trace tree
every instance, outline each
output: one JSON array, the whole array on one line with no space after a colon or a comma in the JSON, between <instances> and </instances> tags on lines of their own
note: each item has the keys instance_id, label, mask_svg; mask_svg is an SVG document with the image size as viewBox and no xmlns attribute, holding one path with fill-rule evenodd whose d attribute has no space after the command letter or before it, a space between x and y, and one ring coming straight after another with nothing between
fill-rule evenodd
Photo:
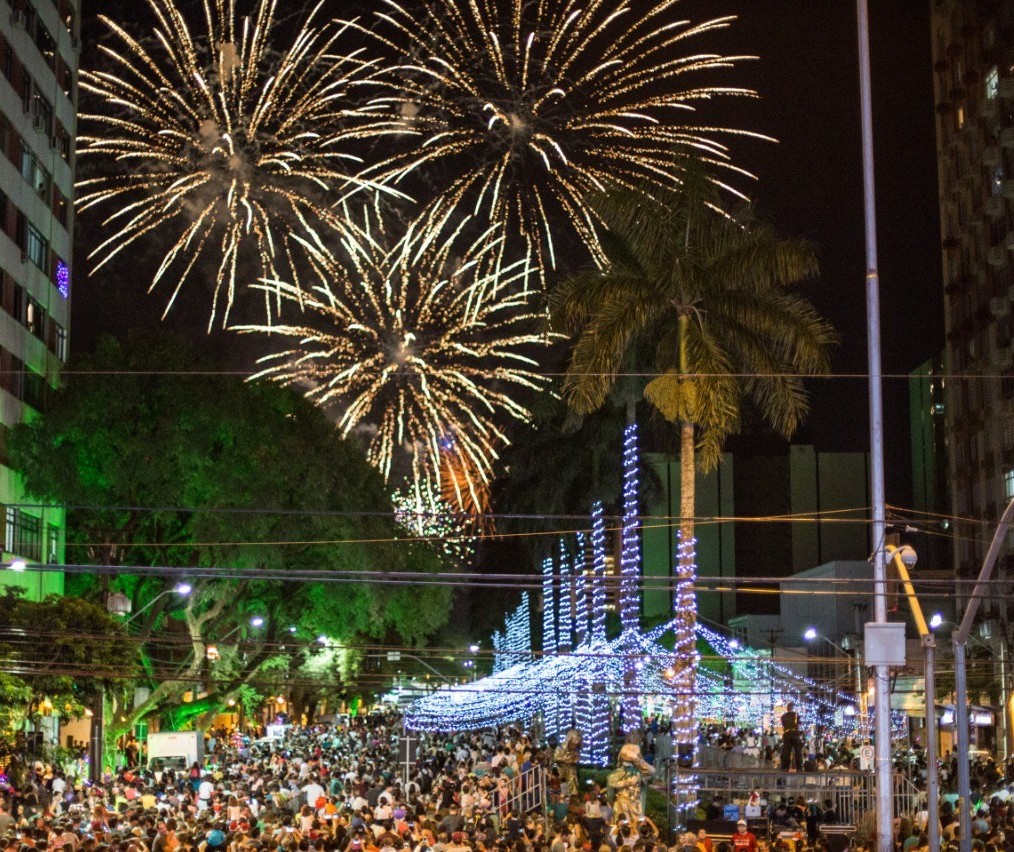
<instances>
[{"instance_id":1,"label":"tree","mask_svg":"<svg viewBox=\"0 0 1014 852\"><path fill-rule=\"evenodd\" d=\"M111 694L116 706L114 729L122 730L154 711L178 724L222 706L230 694L262 677L271 680L269 661L280 654L308 653L319 634L349 645L369 639L419 644L446 619L450 599L447 588L424 585L383 587L364 582L307 582L305 571L356 572L373 569L424 572L441 568L435 549L401 539L382 480L353 441L343 441L323 415L298 394L270 383L249 383L207 368L184 343L163 333L119 341L103 338L94 354L71 363L69 382L51 397L44 416L13 431L10 453L32 496L68 506L68 562L94 566L98 581L72 576L70 585L99 601L114 588L129 593L137 616L130 629L142 638L161 637L160 653L141 655L150 697L135 708L132 694ZM194 590L185 599L171 592L181 577L162 568L216 568L187 577ZM293 580L269 581L258 576L266 571L293 572ZM203 698L180 706L187 691ZM152 566L153 572L130 572L131 566ZM240 576L224 577L216 569L229 569Z\"/></svg>"},{"instance_id":2,"label":"tree","mask_svg":"<svg viewBox=\"0 0 1014 852\"><path fill-rule=\"evenodd\" d=\"M689 662L677 679L677 688L692 709L694 630L697 612L693 594L694 564L695 468L709 469L718 464L725 439L738 430L744 404L754 405L766 421L783 436L791 436L808 408L802 377L826 372L834 333L809 302L791 288L818 273L815 249L803 240L780 238L770 227L757 219L749 205L737 211L723 211L710 181L699 166L691 166L682 192L653 188L649 196L623 190L597 197L594 206L606 229L603 241L608 261L605 267L570 277L550 296L553 322L576 337L564 385L565 398L579 414L599 408L626 363L644 363L655 376L645 387L644 396L665 420L679 428L681 503L676 592L677 652ZM693 711L682 715L681 741L690 742Z\"/></svg>"},{"instance_id":3,"label":"tree","mask_svg":"<svg viewBox=\"0 0 1014 852\"><path fill-rule=\"evenodd\" d=\"M78 718L99 707L103 692L135 674L137 654L135 647L120 624L100 606L79 598L51 595L40 601L25 600L22 589L6 588L0 596L0 653L5 671L0 677L0 754L15 762L24 757L26 722L37 729L41 717Z\"/></svg>"}]
</instances>

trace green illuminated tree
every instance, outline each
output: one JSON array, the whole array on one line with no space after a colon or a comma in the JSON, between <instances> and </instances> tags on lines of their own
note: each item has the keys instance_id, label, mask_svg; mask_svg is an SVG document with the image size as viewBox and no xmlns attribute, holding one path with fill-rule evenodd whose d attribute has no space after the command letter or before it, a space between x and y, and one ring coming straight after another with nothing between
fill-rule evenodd
<instances>
[{"instance_id":1,"label":"green illuminated tree","mask_svg":"<svg viewBox=\"0 0 1014 852\"><path fill-rule=\"evenodd\" d=\"M603 241L609 258L606 268L572 276L551 295L554 323L577 336L563 389L566 399L579 414L599 409L620 375L632 365L655 375L642 394L660 415L679 430L680 476L680 534L683 542L694 541L695 467L710 469L719 463L725 439L739 429L743 405L750 404L780 435L791 436L808 409L802 376L825 373L834 331L792 287L818 273L815 250L803 240L781 238L748 207L733 212L722 210L716 193L700 167L690 163L682 192L651 188L652 197L621 191L596 198L595 208L607 228ZM677 566L677 647L692 651L696 610L691 586L695 557L691 548L684 548ZM681 688L693 695L692 665Z\"/></svg>"},{"instance_id":2,"label":"green illuminated tree","mask_svg":"<svg viewBox=\"0 0 1014 852\"><path fill-rule=\"evenodd\" d=\"M97 566L98 580L70 575L67 586L100 602L114 588L128 593L136 616L129 629L143 638L158 637L158 653L142 655L150 697L134 709L132 693L113 694L115 729L124 730L148 713L160 712L177 724L221 706L227 696L265 676L284 643L290 654L324 634L343 644L369 639L418 644L446 620L450 591L432 586L380 586L365 582L307 582L305 572L356 572L374 569L426 572L441 568L435 550L402 540L382 481L353 441L342 441L325 417L297 394L273 384L251 384L236 376L215 374L178 340L161 334L119 341L104 338L94 355L71 363L67 385L51 397L44 416L13 431L10 453L32 496L68 506L68 563ZM234 578L186 576L194 591L186 598L172 592L181 577L166 570L140 576L130 566L233 569ZM291 572L292 580L268 581L258 576L266 570ZM183 708L181 698L187 691L202 697Z\"/></svg>"}]
</instances>

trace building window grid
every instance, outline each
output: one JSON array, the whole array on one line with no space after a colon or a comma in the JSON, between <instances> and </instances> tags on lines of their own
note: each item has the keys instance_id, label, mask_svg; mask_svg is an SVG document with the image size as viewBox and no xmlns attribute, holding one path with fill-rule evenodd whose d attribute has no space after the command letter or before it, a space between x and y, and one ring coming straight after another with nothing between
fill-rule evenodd
<instances>
[{"instance_id":1,"label":"building window grid","mask_svg":"<svg viewBox=\"0 0 1014 852\"><path fill-rule=\"evenodd\" d=\"M6 506L5 511L4 547L7 552L35 561L41 561L42 548L41 520L37 517L28 514L16 507Z\"/></svg>"}]
</instances>

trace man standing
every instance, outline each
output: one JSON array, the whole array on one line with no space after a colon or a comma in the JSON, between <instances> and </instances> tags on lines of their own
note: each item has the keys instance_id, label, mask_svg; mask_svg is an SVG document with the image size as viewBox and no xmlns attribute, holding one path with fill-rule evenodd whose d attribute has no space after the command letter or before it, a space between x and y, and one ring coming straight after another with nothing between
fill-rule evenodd
<instances>
[{"instance_id":1,"label":"man standing","mask_svg":"<svg viewBox=\"0 0 1014 852\"><path fill-rule=\"evenodd\" d=\"M758 848L757 838L753 833L749 831L746 821L742 819L738 821L736 833L731 836L732 844L734 850L746 850L746 852L757 852Z\"/></svg>"},{"instance_id":2,"label":"man standing","mask_svg":"<svg viewBox=\"0 0 1014 852\"><path fill-rule=\"evenodd\" d=\"M782 771L798 771L802 769L803 760L802 755L803 742L800 727L800 719L794 708L794 702L788 701L786 712L781 715L782 730L782 738L780 767ZM794 764L790 770L790 763Z\"/></svg>"}]
</instances>

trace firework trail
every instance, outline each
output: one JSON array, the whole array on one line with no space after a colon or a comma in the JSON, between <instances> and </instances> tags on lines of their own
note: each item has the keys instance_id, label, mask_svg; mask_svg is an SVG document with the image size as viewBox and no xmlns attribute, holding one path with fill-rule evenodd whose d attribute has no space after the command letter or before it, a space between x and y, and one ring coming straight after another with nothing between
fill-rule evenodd
<instances>
[{"instance_id":1,"label":"firework trail","mask_svg":"<svg viewBox=\"0 0 1014 852\"><path fill-rule=\"evenodd\" d=\"M306 396L335 413L343 436L355 430L368 437L367 457L389 481L408 481L416 496L439 495L457 511L484 508L498 450L509 442L500 424L506 420L528 421L531 412L517 399L519 391L533 391L546 386L532 354L553 340L542 331L543 319L529 310L521 282L534 273L528 257L504 267L495 261L504 237L494 225L473 240L462 238L470 223L466 219L440 232L428 225L409 227L402 238L391 241L371 216L355 235L347 225L336 253L298 237L312 282L267 282L265 286L290 298L303 310L301 323L237 327L240 332L261 332L291 339L292 347L261 360L267 366L257 375L310 388Z\"/></svg>"},{"instance_id":2,"label":"firework trail","mask_svg":"<svg viewBox=\"0 0 1014 852\"><path fill-rule=\"evenodd\" d=\"M81 87L91 96L92 111L81 115L94 129L80 140L82 154L101 162L102 175L80 182L79 210L101 207L111 210L103 224L113 233L92 252L100 267L153 231L170 242L150 286L171 278L173 289L166 312L203 257L216 265L210 325L220 311L225 325L236 294L238 273L252 280L279 278L286 259L289 230L299 228L313 236L322 223L334 229L343 225L331 208L335 198L371 184L356 175L361 165L349 151L361 117L350 91L371 73L372 64L357 53L341 57L334 52L347 26L319 22L320 3L311 11L284 52L273 49L278 0L257 0L251 17L238 16L235 0L204 0L201 21L190 21L173 0L145 0L156 22L150 38L138 39L108 17L100 16L116 43L100 47L110 70L83 71Z\"/></svg>"},{"instance_id":3,"label":"firework trail","mask_svg":"<svg viewBox=\"0 0 1014 852\"><path fill-rule=\"evenodd\" d=\"M540 269L555 269L561 252L583 245L597 263L603 259L588 195L616 185L634 190L655 183L669 187L680 184L682 155L692 153L720 171L739 173L720 138L754 133L698 124L698 105L718 96L754 96L752 90L707 84L708 72L729 68L744 57L693 52L694 45L709 34L732 24L731 16L695 24L676 18L678 0L640 4L635 0L430 0L422 4L382 0L370 26L353 24L380 46L387 58L375 80L383 87L370 105L375 111L371 131L394 150L365 173L401 186L415 178L439 184L429 211L441 221L453 210L498 222L525 241Z\"/></svg>"}]
</instances>

